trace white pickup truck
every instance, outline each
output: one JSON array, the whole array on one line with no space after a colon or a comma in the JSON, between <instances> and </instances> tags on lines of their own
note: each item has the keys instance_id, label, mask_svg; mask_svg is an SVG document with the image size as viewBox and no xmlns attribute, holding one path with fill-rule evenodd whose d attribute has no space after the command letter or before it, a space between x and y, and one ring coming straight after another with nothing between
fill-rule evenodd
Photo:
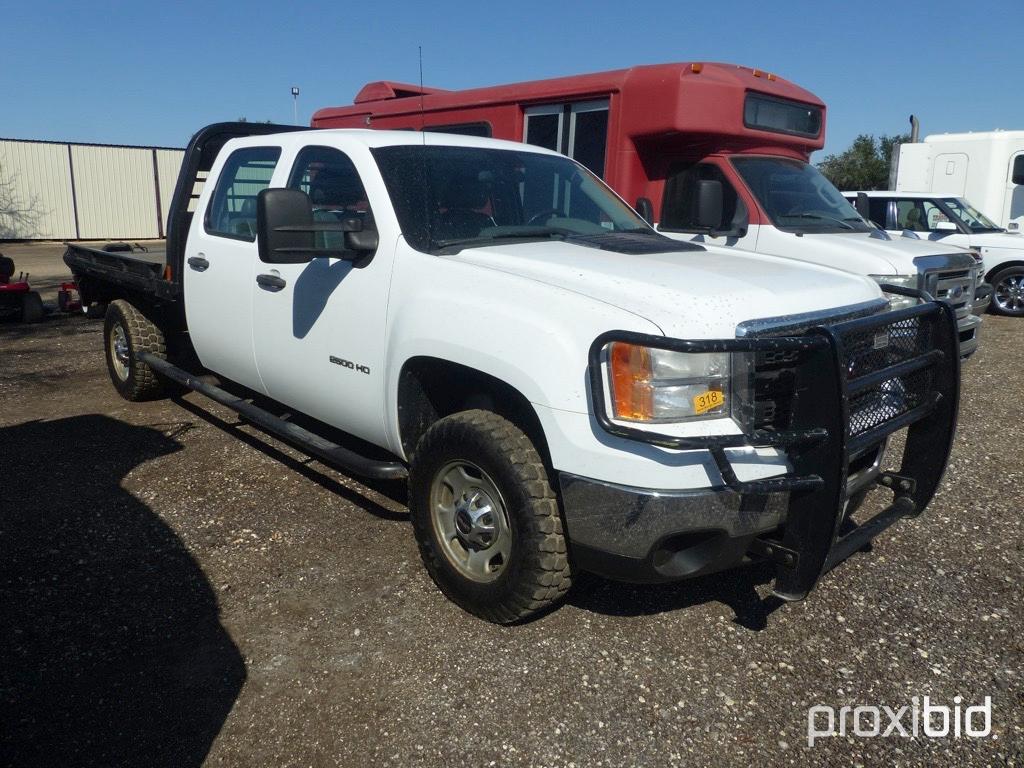
<instances>
[{"instance_id":1,"label":"white pickup truck","mask_svg":"<svg viewBox=\"0 0 1024 768\"><path fill-rule=\"evenodd\" d=\"M981 258L984 278L991 287L991 312L1024 318L1024 233L1007 231L998 226L962 197L951 194L920 192L870 191L866 192L843 192L847 199L866 209L863 213L882 229L911 238L969 248ZM975 312L984 311L986 305L975 305Z\"/></svg>"},{"instance_id":2,"label":"white pickup truck","mask_svg":"<svg viewBox=\"0 0 1024 768\"><path fill-rule=\"evenodd\" d=\"M248 421L355 475L408 481L410 516L426 567L442 591L465 609L494 622L517 621L557 603L580 568L635 581L677 580L763 558L776 564L775 594L798 600L830 569L894 521L921 513L938 487L953 439L960 387L956 318L947 303L895 286L920 302L894 312L873 280L828 268L674 241L658 234L590 172L565 156L521 144L444 134L350 130L290 131L279 126L226 123L200 130L189 145L175 193L166 252L136 253L70 245L64 258L77 277L85 306L105 307L105 354L114 387L129 400L156 397L168 382L192 388L240 412ZM881 513L858 527L846 512L875 486L894 494ZM890 434L907 427L906 450L882 463ZM334 429L357 437L361 450L328 439Z\"/></svg>"}]
</instances>

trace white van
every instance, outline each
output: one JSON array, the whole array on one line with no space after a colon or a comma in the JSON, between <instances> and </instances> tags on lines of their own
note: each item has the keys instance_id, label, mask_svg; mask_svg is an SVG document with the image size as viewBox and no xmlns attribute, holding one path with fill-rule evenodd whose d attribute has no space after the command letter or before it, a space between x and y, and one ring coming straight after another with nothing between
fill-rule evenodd
<instances>
[{"instance_id":1,"label":"white van","mask_svg":"<svg viewBox=\"0 0 1024 768\"><path fill-rule=\"evenodd\" d=\"M921 142L903 144L897 153L895 189L901 192L926 192L947 194L969 200L994 223L1010 232L1024 231L1024 131L998 131L929 135Z\"/></svg>"}]
</instances>

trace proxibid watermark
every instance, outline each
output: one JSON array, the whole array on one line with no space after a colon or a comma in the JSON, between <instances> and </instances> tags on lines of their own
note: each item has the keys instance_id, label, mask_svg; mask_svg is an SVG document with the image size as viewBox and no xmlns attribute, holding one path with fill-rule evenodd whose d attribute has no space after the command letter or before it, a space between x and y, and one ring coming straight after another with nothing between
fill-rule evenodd
<instances>
[{"instance_id":1,"label":"proxibid watermark","mask_svg":"<svg viewBox=\"0 0 1024 768\"><path fill-rule=\"evenodd\" d=\"M844 706L837 708L826 705L814 705L808 710L807 725L807 746L814 746L816 740L829 737L853 735L861 738L890 737L915 738L922 735L927 738L984 738L991 734L992 717L991 696L985 696L983 704L963 706L963 696L954 696L952 706L936 704L926 695L920 701L918 696L911 697L911 703L895 709L888 706Z\"/></svg>"}]
</instances>

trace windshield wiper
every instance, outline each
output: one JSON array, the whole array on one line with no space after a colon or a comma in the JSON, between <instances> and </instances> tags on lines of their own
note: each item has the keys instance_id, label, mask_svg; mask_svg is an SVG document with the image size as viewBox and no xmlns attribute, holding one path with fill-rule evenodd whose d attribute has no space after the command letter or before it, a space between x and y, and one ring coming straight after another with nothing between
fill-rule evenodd
<instances>
[{"instance_id":1,"label":"windshield wiper","mask_svg":"<svg viewBox=\"0 0 1024 768\"><path fill-rule=\"evenodd\" d=\"M506 231L466 238L456 238L434 241L434 247L441 248L456 246L482 245L498 240L519 239L554 238L563 239L570 234L567 230L549 227L514 227Z\"/></svg>"},{"instance_id":2,"label":"windshield wiper","mask_svg":"<svg viewBox=\"0 0 1024 768\"><path fill-rule=\"evenodd\" d=\"M845 220L830 216L820 214L808 213L791 213L789 214L784 214L785 217L790 218L803 218L832 221L838 224L845 229L852 230L856 229Z\"/></svg>"}]
</instances>

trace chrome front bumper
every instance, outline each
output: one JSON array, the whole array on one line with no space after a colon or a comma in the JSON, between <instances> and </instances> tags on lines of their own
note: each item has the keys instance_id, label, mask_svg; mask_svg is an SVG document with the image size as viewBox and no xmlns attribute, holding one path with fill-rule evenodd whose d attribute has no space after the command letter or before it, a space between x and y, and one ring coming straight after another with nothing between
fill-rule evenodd
<instances>
[{"instance_id":1,"label":"chrome front bumper","mask_svg":"<svg viewBox=\"0 0 1024 768\"><path fill-rule=\"evenodd\" d=\"M585 570L625 581L644 582L668 581L700 575L736 565L743 559L756 535L776 529L784 520L788 509L789 492L760 495L743 495L727 489L706 489L691 491L659 491L615 485L562 472L560 481L562 500L571 552L577 565Z\"/></svg>"}]
</instances>

